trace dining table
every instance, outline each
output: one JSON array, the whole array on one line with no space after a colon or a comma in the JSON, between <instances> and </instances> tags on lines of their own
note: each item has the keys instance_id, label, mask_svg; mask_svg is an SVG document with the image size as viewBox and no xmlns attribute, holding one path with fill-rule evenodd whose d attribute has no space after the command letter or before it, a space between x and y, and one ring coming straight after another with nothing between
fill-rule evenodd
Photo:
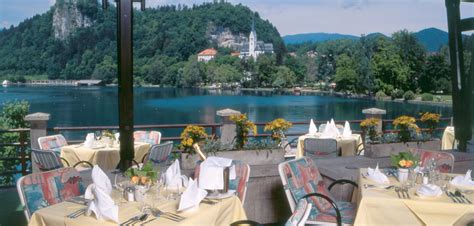
<instances>
[{"instance_id":1,"label":"dining table","mask_svg":"<svg viewBox=\"0 0 474 226\"><path fill-rule=\"evenodd\" d=\"M104 170L112 170L116 168L120 161L120 148L119 144L115 143L111 144L108 142L104 142L96 141L92 145L88 146L83 143L64 146L61 149L60 156L68 161L71 166L75 164L80 161L85 161L89 162L93 165L98 165ZM140 163L142 160L143 156L147 154L151 148L151 144L142 142L134 142L134 149L135 155L134 160Z\"/></svg>"},{"instance_id":2,"label":"dining table","mask_svg":"<svg viewBox=\"0 0 474 226\"><path fill-rule=\"evenodd\" d=\"M245 211L241 202L237 196L233 195L229 197L220 199L210 199L200 203L198 208L177 212L180 197L172 198L167 198L166 192L163 188L157 196L158 191L155 186L152 186L146 195L144 202L130 201L126 201L123 197L121 192L115 189L112 191L111 196L118 207L119 224L122 224L137 216L143 215L145 206L152 209L157 209L163 212L177 215L184 220L176 221L165 216L156 216L149 214L145 220L136 222L132 225L144 225L148 226L159 225L166 226L170 225L193 226L227 226L236 221L247 219ZM93 213L90 215L86 214L81 214L75 218L67 217L72 213L86 207L86 205L68 201L65 201L60 203L40 209L33 213L28 225L31 226L81 226L86 225L90 226L95 225L105 226L118 224L109 220L98 220Z\"/></svg>"},{"instance_id":3,"label":"dining table","mask_svg":"<svg viewBox=\"0 0 474 226\"><path fill-rule=\"evenodd\" d=\"M389 184L380 185L366 177L367 168L360 169L358 192L355 195L355 200L358 205L358 209L355 220L354 225L411 225L465 225L460 222L466 218L474 215L474 205L470 204L474 199L474 192L467 192L463 189L461 194L466 198L461 198L454 196L448 196L444 191L440 196L434 197L421 196L416 193L417 189L423 185L415 183L413 187L407 188L404 193L398 189L403 187L394 176L388 176ZM441 183L449 183L449 179L457 175L454 174L441 174ZM451 185L446 187L447 191L455 193L456 189Z\"/></svg>"},{"instance_id":4,"label":"dining table","mask_svg":"<svg viewBox=\"0 0 474 226\"><path fill-rule=\"evenodd\" d=\"M337 141L337 146L341 148L341 156L355 156L357 153L357 148L363 143L362 138L360 134L353 134L350 136L345 137L341 136L339 136L332 138ZM304 156L304 140L308 138L314 138L319 139L324 137L322 133L317 133L315 134L306 134L299 137L298 138L297 148L296 153L296 158L299 158Z\"/></svg>"}]
</instances>

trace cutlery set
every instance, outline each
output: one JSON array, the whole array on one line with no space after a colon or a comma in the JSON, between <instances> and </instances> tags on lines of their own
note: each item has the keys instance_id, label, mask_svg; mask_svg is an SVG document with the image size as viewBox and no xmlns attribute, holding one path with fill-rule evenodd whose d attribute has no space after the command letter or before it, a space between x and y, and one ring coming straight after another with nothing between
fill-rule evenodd
<instances>
[{"instance_id":1,"label":"cutlery set","mask_svg":"<svg viewBox=\"0 0 474 226\"><path fill-rule=\"evenodd\" d=\"M446 190L445 192L447 196L451 198L451 200L455 203L467 203L472 204L472 202L468 199L458 190L457 189L454 193L450 191L448 191Z\"/></svg>"},{"instance_id":2,"label":"cutlery set","mask_svg":"<svg viewBox=\"0 0 474 226\"><path fill-rule=\"evenodd\" d=\"M175 222L180 222L186 219L185 217L180 216L180 215L168 212L164 212L156 208L150 208L149 210L148 208L149 213L141 214L133 217L129 219L121 224L119 224L125 226L130 225L134 225L138 223L142 226L151 222L161 217ZM150 215L154 216L156 218L154 218L147 220Z\"/></svg>"},{"instance_id":3,"label":"cutlery set","mask_svg":"<svg viewBox=\"0 0 474 226\"><path fill-rule=\"evenodd\" d=\"M82 208L66 216L69 218L73 219L78 217L84 214L87 210L87 208Z\"/></svg>"},{"instance_id":4,"label":"cutlery set","mask_svg":"<svg viewBox=\"0 0 474 226\"><path fill-rule=\"evenodd\" d=\"M395 191L397 194L399 198L404 199L411 199L411 198L408 192L408 188L395 187Z\"/></svg>"}]
</instances>

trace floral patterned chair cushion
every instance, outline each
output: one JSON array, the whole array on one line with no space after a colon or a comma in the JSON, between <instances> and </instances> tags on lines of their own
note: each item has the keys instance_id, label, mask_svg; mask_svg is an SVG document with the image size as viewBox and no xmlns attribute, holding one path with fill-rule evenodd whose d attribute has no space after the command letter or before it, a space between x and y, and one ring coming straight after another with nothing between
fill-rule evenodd
<instances>
[{"instance_id":1,"label":"floral patterned chair cushion","mask_svg":"<svg viewBox=\"0 0 474 226\"><path fill-rule=\"evenodd\" d=\"M48 150L38 150L32 149L31 151L32 163L37 166L38 169L42 171L47 171L64 167L64 165L58 153L54 151Z\"/></svg>"},{"instance_id":2,"label":"floral patterned chair cushion","mask_svg":"<svg viewBox=\"0 0 474 226\"><path fill-rule=\"evenodd\" d=\"M280 164L279 167L280 175L292 210L295 211L296 205L296 200L299 200L306 195L312 193L319 193L324 195L332 200L336 200L334 198L327 189L319 172L312 159L307 157L297 159L288 161ZM308 220L313 221L336 222L336 214L334 209L330 203L324 199L316 196L312 196L308 199L311 200L312 208ZM343 223L352 223L355 216L355 211L356 207L354 204L346 202L335 202L341 212Z\"/></svg>"},{"instance_id":3,"label":"floral patterned chair cushion","mask_svg":"<svg viewBox=\"0 0 474 226\"><path fill-rule=\"evenodd\" d=\"M82 179L79 174L78 171L73 168L63 168L50 171L27 175L19 179L17 183L17 187L22 203L25 207L25 212L28 218L37 210L83 194L85 189Z\"/></svg>"},{"instance_id":4,"label":"floral patterned chair cushion","mask_svg":"<svg viewBox=\"0 0 474 226\"><path fill-rule=\"evenodd\" d=\"M135 131L133 135L135 141L147 143L154 145L155 144L160 144L161 138L161 133L157 131Z\"/></svg>"},{"instance_id":5,"label":"floral patterned chair cushion","mask_svg":"<svg viewBox=\"0 0 474 226\"><path fill-rule=\"evenodd\" d=\"M419 159L421 163L420 166L423 167L427 166L430 160L430 159L434 159L437 163L438 169L441 173L450 173L453 171L454 163L454 157L451 153L439 151L435 151L419 149L412 149L410 150L415 156L419 156L420 159Z\"/></svg>"},{"instance_id":6,"label":"floral patterned chair cushion","mask_svg":"<svg viewBox=\"0 0 474 226\"><path fill-rule=\"evenodd\" d=\"M59 134L57 135L55 135L43 137L38 138L38 140L39 146L41 150L52 150L56 152L60 153L60 148L69 144L67 142L63 135Z\"/></svg>"},{"instance_id":7,"label":"floral patterned chair cushion","mask_svg":"<svg viewBox=\"0 0 474 226\"><path fill-rule=\"evenodd\" d=\"M285 226L301 226L305 225L306 222L311 210L312 204L310 203L305 199L300 199L302 200L299 200L296 206L295 210L285 224Z\"/></svg>"},{"instance_id":8,"label":"floral patterned chair cushion","mask_svg":"<svg viewBox=\"0 0 474 226\"><path fill-rule=\"evenodd\" d=\"M233 160L231 165L235 165L236 177L235 179L229 181L229 190L236 190L236 193L240 200L241 200L242 204L244 204L246 193L247 185L249 178L250 170L250 166L247 164L243 162L235 160ZM199 178L200 166L198 161L198 165L195 169L194 178Z\"/></svg>"}]
</instances>

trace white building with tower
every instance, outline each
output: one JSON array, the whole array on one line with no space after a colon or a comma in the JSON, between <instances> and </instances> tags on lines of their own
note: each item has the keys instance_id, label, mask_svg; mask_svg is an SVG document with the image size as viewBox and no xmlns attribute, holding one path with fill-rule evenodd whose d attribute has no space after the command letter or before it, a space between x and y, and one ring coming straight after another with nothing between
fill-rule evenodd
<instances>
[{"instance_id":1,"label":"white building with tower","mask_svg":"<svg viewBox=\"0 0 474 226\"><path fill-rule=\"evenodd\" d=\"M255 60L257 59L259 55L267 53L272 54L274 53L273 48L273 44L271 43L265 43L262 41L258 41L257 36L257 34L255 28L255 24L253 20L252 24L251 31L249 36L248 43L243 43L241 48L239 57L243 59L247 59L251 57Z\"/></svg>"}]
</instances>

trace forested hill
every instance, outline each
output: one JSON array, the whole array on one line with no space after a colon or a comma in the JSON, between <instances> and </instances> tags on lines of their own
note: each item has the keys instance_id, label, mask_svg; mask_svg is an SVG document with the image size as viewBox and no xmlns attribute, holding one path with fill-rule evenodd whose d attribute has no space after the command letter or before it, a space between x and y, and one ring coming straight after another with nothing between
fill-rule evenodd
<instances>
[{"instance_id":1,"label":"forested hill","mask_svg":"<svg viewBox=\"0 0 474 226\"><path fill-rule=\"evenodd\" d=\"M116 14L113 6L104 12L95 1L85 0L74 0L78 10L85 20L79 22L73 18L65 18L73 24L81 23L85 26L77 26L65 39L58 38L64 31L56 32L53 25L61 15L72 17L69 12L56 12L57 7L61 4L69 4L62 0L58 0L56 4L47 12L24 21L17 26L0 31L0 76L38 75L45 74L52 79L82 79L94 77L100 78L109 72L113 76L116 68ZM188 60L190 56L195 55L202 50L211 47L217 48L216 42L211 41L212 32L223 30L230 30L234 36L242 35L248 37L251 27L252 17L254 17L258 39L267 42L273 43L277 58L281 60L281 55L286 49L277 30L269 21L261 19L258 14L253 12L247 6L213 2L190 6L166 6L134 12L134 76L144 78L150 75L150 68L155 64L161 66L178 68L180 63ZM219 53L229 54L231 50L219 48ZM155 83L167 79L155 78ZM153 76L167 76L162 74Z\"/></svg>"}]
</instances>

